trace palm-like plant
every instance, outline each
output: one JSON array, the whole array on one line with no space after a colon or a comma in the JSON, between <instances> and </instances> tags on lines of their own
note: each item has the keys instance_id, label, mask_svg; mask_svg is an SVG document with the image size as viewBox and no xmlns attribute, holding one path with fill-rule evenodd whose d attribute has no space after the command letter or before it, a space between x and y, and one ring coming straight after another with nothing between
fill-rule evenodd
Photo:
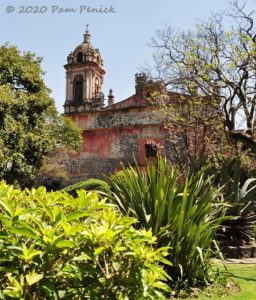
<instances>
[{"instance_id":1,"label":"palm-like plant","mask_svg":"<svg viewBox=\"0 0 256 300\"><path fill-rule=\"evenodd\" d=\"M211 254L211 247L215 234L224 218L225 211L224 204L221 200L221 195L220 191L214 187L212 178L205 176L207 168L201 169L194 177L186 176L180 179L178 170L170 168L168 163L164 158L159 158L156 164L148 163L144 170L140 170L137 164L133 167L126 168L112 177L110 182L113 192L113 200L120 208L124 214L129 214L138 218L139 222L137 226L143 228L152 229L153 233L158 239L158 245L165 245L171 247L170 259L173 264L169 271L172 278L177 279L182 277L182 281L187 280L190 285L207 279Z\"/></svg>"}]
</instances>

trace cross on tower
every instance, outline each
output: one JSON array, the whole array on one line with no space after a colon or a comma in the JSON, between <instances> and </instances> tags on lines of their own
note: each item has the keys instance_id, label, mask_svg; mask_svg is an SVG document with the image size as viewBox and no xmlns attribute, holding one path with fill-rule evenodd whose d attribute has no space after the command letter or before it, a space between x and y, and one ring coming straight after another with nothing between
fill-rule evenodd
<instances>
[{"instance_id":1,"label":"cross on tower","mask_svg":"<svg viewBox=\"0 0 256 300\"><path fill-rule=\"evenodd\" d=\"M86 31L88 34L89 25L90 24L86 24Z\"/></svg>"}]
</instances>

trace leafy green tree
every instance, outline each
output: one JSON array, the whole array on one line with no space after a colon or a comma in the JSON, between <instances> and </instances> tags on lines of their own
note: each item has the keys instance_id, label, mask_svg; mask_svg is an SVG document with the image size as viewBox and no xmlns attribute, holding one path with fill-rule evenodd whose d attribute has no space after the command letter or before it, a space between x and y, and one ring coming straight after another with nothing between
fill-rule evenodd
<instances>
[{"instance_id":1,"label":"leafy green tree","mask_svg":"<svg viewBox=\"0 0 256 300\"><path fill-rule=\"evenodd\" d=\"M212 107L216 109L220 108L223 115L223 127L225 132L236 143L241 143L252 150L256 150L256 129L255 125L256 85L256 44L255 11L248 12L245 4L241 5L238 0L234 0L231 4L231 8L229 14L224 12L215 14L207 21L198 23L194 29L182 32L174 29L168 26L164 29L157 32L156 37L152 40L151 45L155 50L155 65L153 77L163 79L166 85L170 90L193 96L195 94L201 97L208 97L212 102ZM224 18L228 18L228 24L231 24L230 29L225 25Z\"/></svg>"},{"instance_id":2,"label":"leafy green tree","mask_svg":"<svg viewBox=\"0 0 256 300\"><path fill-rule=\"evenodd\" d=\"M50 91L46 86L43 80L44 73L41 68L40 64L42 59L29 52L22 53L14 46L7 44L0 47L0 177L10 183L16 183L22 186L28 186L30 183L36 170L40 168L44 156L52 151L58 146L74 145L75 150L79 147L81 139L78 129L73 126L71 122L58 115L53 99L50 96Z\"/></svg>"},{"instance_id":3,"label":"leafy green tree","mask_svg":"<svg viewBox=\"0 0 256 300\"><path fill-rule=\"evenodd\" d=\"M70 150L79 151L81 147L82 139L81 132L80 128L77 127L75 123L68 118L63 116L59 116L53 120L50 133L51 137L55 142L55 148L65 148L66 150Z\"/></svg>"}]
</instances>

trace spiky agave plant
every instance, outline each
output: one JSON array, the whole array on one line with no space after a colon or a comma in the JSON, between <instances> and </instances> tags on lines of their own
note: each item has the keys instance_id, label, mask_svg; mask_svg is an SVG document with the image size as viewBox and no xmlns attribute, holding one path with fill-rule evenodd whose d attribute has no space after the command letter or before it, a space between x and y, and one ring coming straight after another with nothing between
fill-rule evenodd
<instances>
[{"instance_id":1,"label":"spiky agave plant","mask_svg":"<svg viewBox=\"0 0 256 300\"><path fill-rule=\"evenodd\" d=\"M137 226L143 228L152 229L153 233L158 239L158 245L170 246L172 249L170 253L170 259L174 265L169 270L170 274L175 281L179 279L191 285L201 282L208 279L210 263L210 258L212 254L211 247L215 234L224 218L225 212L225 205L222 200L220 191L214 187L212 178L207 176L207 167L202 169L194 177L186 176L181 179L178 171L170 167L166 159L159 157L156 164L148 163L145 169L141 170L136 163L134 167L124 168L110 179L110 183L113 193L112 199L120 208L124 214L129 214L138 218L139 222Z\"/></svg>"},{"instance_id":2,"label":"spiky agave plant","mask_svg":"<svg viewBox=\"0 0 256 300\"><path fill-rule=\"evenodd\" d=\"M236 244L250 243L253 239L253 230L256 224L256 178L247 179L241 186L241 178L242 174L241 161L238 159L225 159L221 161L218 179L220 185L224 185L223 193L226 201L230 204L230 208L227 211L227 215L232 217L223 223L221 239L228 240Z\"/></svg>"}]
</instances>

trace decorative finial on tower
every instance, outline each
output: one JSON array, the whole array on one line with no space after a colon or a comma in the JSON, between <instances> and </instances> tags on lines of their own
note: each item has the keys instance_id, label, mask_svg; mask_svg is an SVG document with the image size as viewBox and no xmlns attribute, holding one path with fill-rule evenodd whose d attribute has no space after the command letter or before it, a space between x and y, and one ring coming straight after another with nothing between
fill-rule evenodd
<instances>
[{"instance_id":1,"label":"decorative finial on tower","mask_svg":"<svg viewBox=\"0 0 256 300\"><path fill-rule=\"evenodd\" d=\"M89 33L89 24L86 24L86 33Z\"/></svg>"},{"instance_id":2,"label":"decorative finial on tower","mask_svg":"<svg viewBox=\"0 0 256 300\"><path fill-rule=\"evenodd\" d=\"M84 35L84 43L90 43L90 39L89 28L89 24L86 24L86 31Z\"/></svg>"},{"instance_id":3,"label":"decorative finial on tower","mask_svg":"<svg viewBox=\"0 0 256 300\"><path fill-rule=\"evenodd\" d=\"M110 106L114 104L115 103L114 98L115 98L113 94L113 90L111 89L109 90L108 101L108 106Z\"/></svg>"}]
</instances>

